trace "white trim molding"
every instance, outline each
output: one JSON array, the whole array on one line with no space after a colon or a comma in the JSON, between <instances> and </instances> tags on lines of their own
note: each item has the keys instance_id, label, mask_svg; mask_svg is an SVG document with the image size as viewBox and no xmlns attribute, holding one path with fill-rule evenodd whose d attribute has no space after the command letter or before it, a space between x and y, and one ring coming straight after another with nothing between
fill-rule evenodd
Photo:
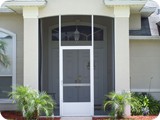
<instances>
[{"instance_id":1,"label":"white trim molding","mask_svg":"<svg viewBox=\"0 0 160 120\"><path fill-rule=\"evenodd\" d=\"M129 36L129 39L132 40L151 40L149 41L155 40L159 41L160 40L160 36Z\"/></svg>"},{"instance_id":2,"label":"white trim molding","mask_svg":"<svg viewBox=\"0 0 160 120\"><path fill-rule=\"evenodd\" d=\"M151 90L147 89L131 89L131 92L141 92L154 93L160 93L160 89L149 89Z\"/></svg>"}]
</instances>

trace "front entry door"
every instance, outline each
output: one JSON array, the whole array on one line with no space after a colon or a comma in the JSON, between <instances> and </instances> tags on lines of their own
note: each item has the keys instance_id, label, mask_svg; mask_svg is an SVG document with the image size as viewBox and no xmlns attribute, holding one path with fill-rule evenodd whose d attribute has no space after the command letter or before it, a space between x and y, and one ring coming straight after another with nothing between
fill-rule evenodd
<instances>
[{"instance_id":1,"label":"front entry door","mask_svg":"<svg viewBox=\"0 0 160 120\"><path fill-rule=\"evenodd\" d=\"M64 50L66 49L62 50L62 64L61 69L62 67L62 74L63 80L61 88L62 96L61 95L62 103L61 109L62 115L63 116L91 116L93 108L92 107L92 98L91 100L92 94L91 75L92 75L90 70L91 57L90 52L91 54L91 50L88 49L88 50L81 49L77 50Z\"/></svg>"}]
</instances>

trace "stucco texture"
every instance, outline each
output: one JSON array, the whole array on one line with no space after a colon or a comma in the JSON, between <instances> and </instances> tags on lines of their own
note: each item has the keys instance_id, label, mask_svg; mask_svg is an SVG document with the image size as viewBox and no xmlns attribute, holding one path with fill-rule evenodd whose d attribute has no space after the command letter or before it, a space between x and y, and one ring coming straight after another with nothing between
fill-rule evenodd
<instances>
[{"instance_id":1,"label":"stucco texture","mask_svg":"<svg viewBox=\"0 0 160 120\"><path fill-rule=\"evenodd\" d=\"M133 90L137 90L149 92L149 91L154 92L160 92L159 86L160 84L160 53L159 55L160 47L160 41L158 40L133 40L135 41L130 41L130 65L131 83L131 89Z\"/></svg>"}]
</instances>

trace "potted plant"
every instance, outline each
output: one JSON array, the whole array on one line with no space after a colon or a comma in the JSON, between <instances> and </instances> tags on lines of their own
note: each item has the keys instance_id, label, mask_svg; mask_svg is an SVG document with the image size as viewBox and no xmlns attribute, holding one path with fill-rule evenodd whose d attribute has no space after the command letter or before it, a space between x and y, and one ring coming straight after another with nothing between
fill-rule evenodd
<instances>
[{"instance_id":1,"label":"potted plant","mask_svg":"<svg viewBox=\"0 0 160 120\"><path fill-rule=\"evenodd\" d=\"M26 86L19 86L17 87L16 87L15 91L14 91L9 94L11 99L13 99L13 102L16 102L18 106L24 117L28 120L34 119L36 120L38 119L41 112L44 112L47 116L51 116L54 108L55 108L55 103L53 99L48 95L44 92L39 92Z\"/></svg>"},{"instance_id":2,"label":"potted plant","mask_svg":"<svg viewBox=\"0 0 160 120\"><path fill-rule=\"evenodd\" d=\"M106 107L111 107L111 114L113 117L120 118L124 118L124 113L125 107L126 105L130 105L132 107L136 108L137 103L136 102L137 100L135 98L131 97L131 93L129 92L115 93L117 92L110 92L109 95L105 96L107 97L104 102L104 109L106 109Z\"/></svg>"},{"instance_id":3,"label":"potted plant","mask_svg":"<svg viewBox=\"0 0 160 120\"><path fill-rule=\"evenodd\" d=\"M0 40L0 62L3 66L8 67L10 63L9 60L9 59L5 52L6 51L5 46L6 48L6 43L4 41Z\"/></svg>"}]
</instances>

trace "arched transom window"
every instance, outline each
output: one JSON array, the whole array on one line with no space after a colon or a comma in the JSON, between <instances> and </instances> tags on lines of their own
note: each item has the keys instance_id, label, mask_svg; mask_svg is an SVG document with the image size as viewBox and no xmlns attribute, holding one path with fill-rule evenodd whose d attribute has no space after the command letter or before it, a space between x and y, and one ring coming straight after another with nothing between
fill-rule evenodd
<instances>
[{"instance_id":1,"label":"arched transom window","mask_svg":"<svg viewBox=\"0 0 160 120\"><path fill-rule=\"evenodd\" d=\"M61 37L62 41L91 41L91 26L79 25L71 25L67 26L62 26L61 31ZM96 27L94 27L94 40L96 41L100 41L104 40L103 37L104 32L103 29ZM54 28L52 31L52 41L58 41L59 39L59 28Z\"/></svg>"}]
</instances>

